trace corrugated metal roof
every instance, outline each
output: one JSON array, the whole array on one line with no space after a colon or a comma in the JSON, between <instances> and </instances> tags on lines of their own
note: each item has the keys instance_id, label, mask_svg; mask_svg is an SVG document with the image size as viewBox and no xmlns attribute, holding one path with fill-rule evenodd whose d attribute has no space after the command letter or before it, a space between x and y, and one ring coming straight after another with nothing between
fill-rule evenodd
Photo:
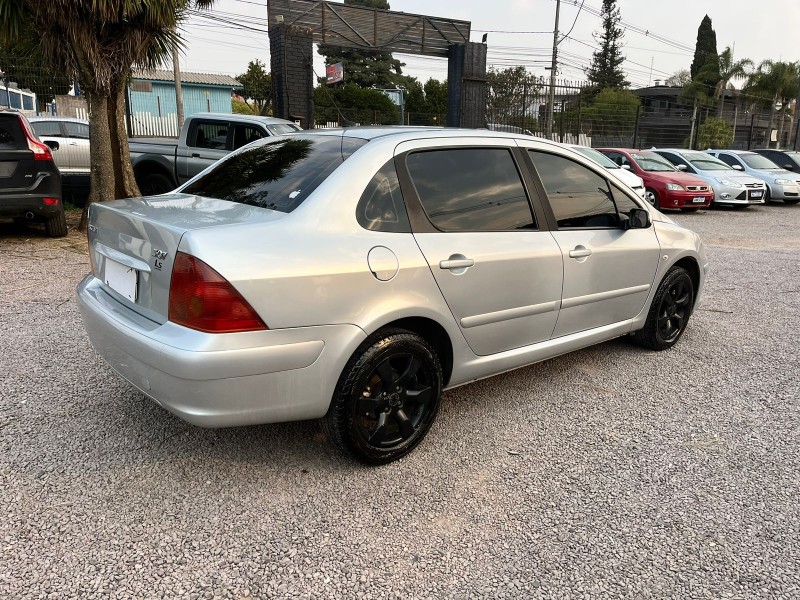
<instances>
[{"instance_id":1,"label":"corrugated metal roof","mask_svg":"<svg viewBox=\"0 0 800 600\"><path fill-rule=\"evenodd\" d=\"M233 77L226 75L206 73L189 72L181 71L181 82L187 84L198 84L213 85L231 87L242 87L241 83ZM165 81L170 82L174 81L174 73L170 70L163 70L157 69L153 70L135 69L133 75L133 79L151 81Z\"/></svg>"}]
</instances>

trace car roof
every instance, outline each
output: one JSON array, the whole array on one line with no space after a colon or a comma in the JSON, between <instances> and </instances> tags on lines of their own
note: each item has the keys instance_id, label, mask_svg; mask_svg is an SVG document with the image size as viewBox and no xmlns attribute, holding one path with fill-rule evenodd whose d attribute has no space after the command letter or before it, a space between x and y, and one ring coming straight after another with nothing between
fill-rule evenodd
<instances>
[{"instance_id":1,"label":"car roof","mask_svg":"<svg viewBox=\"0 0 800 600\"><path fill-rule=\"evenodd\" d=\"M730 154L743 155L749 155L756 154L756 152L745 150L741 150L719 149L707 149L706 152L725 152Z\"/></svg>"},{"instance_id":2,"label":"car roof","mask_svg":"<svg viewBox=\"0 0 800 600\"><path fill-rule=\"evenodd\" d=\"M238 122L245 122L267 124L288 124L295 125L294 121L287 120L274 117L265 116L228 113L198 112L187 116L186 119L192 118L219 119L230 119L234 118Z\"/></svg>"}]
</instances>

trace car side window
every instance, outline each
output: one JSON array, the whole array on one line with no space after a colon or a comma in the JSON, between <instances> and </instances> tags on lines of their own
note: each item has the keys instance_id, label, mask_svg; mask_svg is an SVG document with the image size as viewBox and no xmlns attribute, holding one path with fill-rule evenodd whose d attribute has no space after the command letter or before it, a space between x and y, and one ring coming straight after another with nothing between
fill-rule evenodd
<instances>
[{"instance_id":1,"label":"car side window","mask_svg":"<svg viewBox=\"0 0 800 600\"><path fill-rule=\"evenodd\" d=\"M406 164L421 204L431 223L440 230L453 232L502 231L537 228L522 181L510 148L484 148L453 148L413 152L406 157Z\"/></svg>"},{"instance_id":2,"label":"car side window","mask_svg":"<svg viewBox=\"0 0 800 600\"><path fill-rule=\"evenodd\" d=\"M619 166L623 166L623 164L630 164L630 161L623 155L617 152L605 152L606 156Z\"/></svg>"},{"instance_id":3,"label":"car side window","mask_svg":"<svg viewBox=\"0 0 800 600\"><path fill-rule=\"evenodd\" d=\"M232 150L235 150L251 142L267 137L267 134L259 127L251 125L241 124L234 125L233 144Z\"/></svg>"},{"instance_id":4,"label":"car side window","mask_svg":"<svg viewBox=\"0 0 800 600\"><path fill-rule=\"evenodd\" d=\"M64 125L67 133L67 137L72 138L83 139L87 140L90 138L89 133L89 126L83 123L65 122Z\"/></svg>"},{"instance_id":5,"label":"car side window","mask_svg":"<svg viewBox=\"0 0 800 600\"><path fill-rule=\"evenodd\" d=\"M38 121L31 123L31 124L38 137L63 137L61 129L60 122L56 121Z\"/></svg>"},{"instance_id":6,"label":"car side window","mask_svg":"<svg viewBox=\"0 0 800 600\"><path fill-rule=\"evenodd\" d=\"M717 157L724 162L730 166L741 166L740 162L737 159L730 155L722 153L720 153Z\"/></svg>"},{"instance_id":7,"label":"car side window","mask_svg":"<svg viewBox=\"0 0 800 600\"><path fill-rule=\"evenodd\" d=\"M695 172L692 166L688 162L678 155L673 153L667 152L659 152L660 155L672 164L676 166L681 165L685 167L685 172L693 173Z\"/></svg>"},{"instance_id":8,"label":"car side window","mask_svg":"<svg viewBox=\"0 0 800 600\"><path fill-rule=\"evenodd\" d=\"M614 228L619 226L620 222L607 180L588 168L568 158L540 151L529 150L529 155L544 186L559 229L586 228Z\"/></svg>"},{"instance_id":9,"label":"car side window","mask_svg":"<svg viewBox=\"0 0 800 600\"><path fill-rule=\"evenodd\" d=\"M375 174L362 195L357 207L356 213L359 224L367 230L397 233L410 233L410 225L406 209L401 192L393 158L391 159Z\"/></svg>"},{"instance_id":10,"label":"car side window","mask_svg":"<svg viewBox=\"0 0 800 600\"><path fill-rule=\"evenodd\" d=\"M194 147L221 150L225 150L227 143L227 136L229 124L227 122L211 121L206 122L198 121L194 125L186 145Z\"/></svg>"},{"instance_id":11,"label":"car side window","mask_svg":"<svg viewBox=\"0 0 800 600\"><path fill-rule=\"evenodd\" d=\"M610 184L611 188L613 199L618 215L618 221L620 225L627 219L629 218L631 210L643 208L636 201L632 199L630 195L626 193L613 182Z\"/></svg>"}]
</instances>

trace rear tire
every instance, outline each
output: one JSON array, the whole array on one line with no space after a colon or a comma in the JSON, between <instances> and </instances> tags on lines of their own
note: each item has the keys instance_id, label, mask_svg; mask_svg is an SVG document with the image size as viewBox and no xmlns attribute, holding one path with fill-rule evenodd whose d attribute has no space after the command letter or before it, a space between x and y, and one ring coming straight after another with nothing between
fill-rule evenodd
<instances>
[{"instance_id":1,"label":"rear tire","mask_svg":"<svg viewBox=\"0 0 800 600\"><path fill-rule=\"evenodd\" d=\"M170 192L177 187L169 177L160 173L151 173L141 177L137 182L139 189L143 196L149 196L162 194Z\"/></svg>"},{"instance_id":2,"label":"rear tire","mask_svg":"<svg viewBox=\"0 0 800 600\"><path fill-rule=\"evenodd\" d=\"M685 330L694 305L695 291L691 278L685 269L675 266L668 271L657 290L650 308L644 328L634 333L633 337L637 344L646 348L659 351L672 347L680 338Z\"/></svg>"},{"instance_id":3,"label":"rear tire","mask_svg":"<svg viewBox=\"0 0 800 600\"><path fill-rule=\"evenodd\" d=\"M62 210L57 215L50 218L45 221L45 229L48 237L65 237L68 232L67 224L65 214Z\"/></svg>"},{"instance_id":4,"label":"rear tire","mask_svg":"<svg viewBox=\"0 0 800 600\"><path fill-rule=\"evenodd\" d=\"M424 439L437 415L441 401L442 371L438 356L428 343L420 336L401 329L378 331L362 343L345 366L335 390L330 408L321 425L328 438L341 452L366 464L379 465L394 461L409 453Z\"/></svg>"}]
</instances>

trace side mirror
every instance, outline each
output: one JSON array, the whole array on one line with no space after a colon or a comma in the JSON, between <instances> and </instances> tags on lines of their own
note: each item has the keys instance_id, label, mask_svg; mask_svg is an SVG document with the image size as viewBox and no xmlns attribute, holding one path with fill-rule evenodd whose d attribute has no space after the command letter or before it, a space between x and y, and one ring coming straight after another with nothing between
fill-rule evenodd
<instances>
[{"instance_id":1,"label":"side mirror","mask_svg":"<svg viewBox=\"0 0 800 600\"><path fill-rule=\"evenodd\" d=\"M648 228L651 224L649 212L647 210L639 208L634 208L629 211L627 220L623 220L623 229L641 229Z\"/></svg>"},{"instance_id":2,"label":"side mirror","mask_svg":"<svg viewBox=\"0 0 800 600\"><path fill-rule=\"evenodd\" d=\"M631 166L628 164L624 164L620 166L622 167L620 168L631 171Z\"/></svg>"},{"instance_id":3,"label":"side mirror","mask_svg":"<svg viewBox=\"0 0 800 600\"><path fill-rule=\"evenodd\" d=\"M55 140L48 140L43 142L46 145L52 150L57 150L61 147L60 146L59 142Z\"/></svg>"},{"instance_id":4,"label":"side mirror","mask_svg":"<svg viewBox=\"0 0 800 600\"><path fill-rule=\"evenodd\" d=\"M680 171L686 171L687 168L686 165L681 164L677 164L676 166L675 164L675 168Z\"/></svg>"},{"instance_id":5,"label":"side mirror","mask_svg":"<svg viewBox=\"0 0 800 600\"><path fill-rule=\"evenodd\" d=\"M733 166L732 164L733 169L741 171L743 171L743 167L742 166L738 164L734 164Z\"/></svg>"}]
</instances>

